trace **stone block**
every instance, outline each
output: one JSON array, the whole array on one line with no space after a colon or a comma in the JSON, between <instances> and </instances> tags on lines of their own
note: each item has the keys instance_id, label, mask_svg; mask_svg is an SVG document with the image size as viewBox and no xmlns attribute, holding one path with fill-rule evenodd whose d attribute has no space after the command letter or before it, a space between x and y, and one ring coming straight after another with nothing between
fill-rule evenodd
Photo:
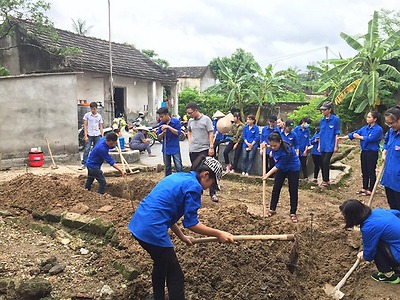
<instances>
[{"instance_id":1,"label":"stone block","mask_svg":"<svg viewBox=\"0 0 400 300\"><path fill-rule=\"evenodd\" d=\"M105 235L106 233L113 225L112 223L106 220L94 218L87 216L74 213L68 212L62 216L61 220L61 224L67 227L72 228L78 229L83 231L98 235Z\"/></svg>"},{"instance_id":2,"label":"stone block","mask_svg":"<svg viewBox=\"0 0 400 300\"><path fill-rule=\"evenodd\" d=\"M127 163L134 163L140 160L140 153L138 150L124 149L122 150L122 154L125 159ZM120 155L119 155L118 151L110 151L109 153L116 163L121 163Z\"/></svg>"}]
</instances>

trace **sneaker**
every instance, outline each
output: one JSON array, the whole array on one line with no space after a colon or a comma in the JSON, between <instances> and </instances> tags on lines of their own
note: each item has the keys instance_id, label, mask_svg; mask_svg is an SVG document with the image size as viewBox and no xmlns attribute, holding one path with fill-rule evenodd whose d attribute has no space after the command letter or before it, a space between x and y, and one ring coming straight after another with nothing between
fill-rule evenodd
<instances>
[{"instance_id":1,"label":"sneaker","mask_svg":"<svg viewBox=\"0 0 400 300\"><path fill-rule=\"evenodd\" d=\"M249 173L245 173L245 176L249 176Z\"/></svg>"},{"instance_id":2,"label":"sneaker","mask_svg":"<svg viewBox=\"0 0 400 300\"><path fill-rule=\"evenodd\" d=\"M154 154L148 154L148 157L156 157L156 155Z\"/></svg>"},{"instance_id":3,"label":"sneaker","mask_svg":"<svg viewBox=\"0 0 400 300\"><path fill-rule=\"evenodd\" d=\"M317 178L315 178L311 181L314 183L317 183L318 182Z\"/></svg>"},{"instance_id":4,"label":"sneaker","mask_svg":"<svg viewBox=\"0 0 400 300\"><path fill-rule=\"evenodd\" d=\"M235 171L236 170L232 169L231 168L230 173L235 173Z\"/></svg>"},{"instance_id":5,"label":"sneaker","mask_svg":"<svg viewBox=\"0 0 400 300\"><path fill-rule=\"evenodd\" d=\"M242 175L245 175L247 173L243 172L242 171Z\"/></svg>"},{"instance_id":6,"label":"sneaker","mask_svg":"<svg viewBox=\"0 0 400 300\"><path fill-rule=\"evenodd\" d=\"M219 201L217 196L215 195L214 194L211 198L213 202L218 202Z\"/></svg>"},{"instance_id":7,"label":"sneaker","mask_svg":"<svg viewBox=\"0 0 400 300\"><path fill-rule=\"evenodd\" d=\"M393 271L391 276L389 276L389 277L385 275L385 273L380 272L376 272L371 275L371 278L375 280L375 281L388 283L393 284L399 284L400 282L400 277L394 272Z\"/></svg>"}]
</instances>

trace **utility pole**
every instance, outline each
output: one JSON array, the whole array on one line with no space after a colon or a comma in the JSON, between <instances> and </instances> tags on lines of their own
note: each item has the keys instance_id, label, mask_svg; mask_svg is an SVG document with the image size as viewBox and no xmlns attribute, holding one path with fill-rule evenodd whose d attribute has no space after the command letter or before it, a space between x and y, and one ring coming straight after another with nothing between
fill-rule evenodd
<instances>
[{"instance_id":1,"label":"utility pole","mask_svg":"<svg viewBox=\"0 0 400 300\"><path fill-rule=\"evenodd\" d=\"M327 61L328 59L328 53L329 47L327 46L325 46L326 58Z\"/></svg>"},{"instance_id":2,"label":"utility pole","mask_svg":"<svg viewBox=\"0 0 400 300\"><path fill-rule=\"evenodd\" d=\"M112 121L115 116L114 115L114 99L113 80L113 70L112 55L112 51L111 32L111 17L110 0L108 0L108 15L109 43L109 55L110 75L109 79L110 83L110 103L111 107L110 111L111 113L111 117L110 121Z\"/></svg>"}]
</instances>

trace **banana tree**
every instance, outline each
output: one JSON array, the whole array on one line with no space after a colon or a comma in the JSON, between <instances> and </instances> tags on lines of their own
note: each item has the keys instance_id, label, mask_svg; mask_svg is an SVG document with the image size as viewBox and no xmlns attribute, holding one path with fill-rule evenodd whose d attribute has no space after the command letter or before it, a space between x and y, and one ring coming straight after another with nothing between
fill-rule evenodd
<instances>
[{"instance_id":1,"label":"banana tree","mask_svg":"<svg viewBox=\"0 0 400 300\"><path fill-rule=\"evenodd\" d=\"M352 81L348 82L341 81L339 85L341 89L334 98L335 103L339 104L347 97L352 97L348 108L359 114L369 108L373 108L381 104L381 100L382 96L387 94L388 90L394 91L400 89L400 72L393 66L387 62L392 59L398 59L400 56L400 31L396 31L385 39L381 39L379 33L379 23L378 12L375 11L372 20L368 21L368 33L361 37L363 44L355 38L342 32L340 35L347 43L351 47L358 52L353 58L343 60L343 59L328 62L334 62L335 66L322 75L321 79L327 82L333 78L344 78L347 80L352 77Z\"/></svg>"},{"instance_id":2,"label":"banana tree","mask_svg":"<svg viewBox=\"0 0 400 300\"><path fill-rule=\"evenodd\" d=\"M246 67L251 61L251 57L245 57L241 63L237 71L235 73L223 63L221 59L218 58L217 61L220 71L221 82L209 88L207 91L211 93L222 94L226 96L226 108L230 108L235 107L239 109L243 120L244 120L244 112L245 102L247 98L247 94L248 86L250 85L253 78L253 74L246 72Z\"/></svg>"}]
</instances>

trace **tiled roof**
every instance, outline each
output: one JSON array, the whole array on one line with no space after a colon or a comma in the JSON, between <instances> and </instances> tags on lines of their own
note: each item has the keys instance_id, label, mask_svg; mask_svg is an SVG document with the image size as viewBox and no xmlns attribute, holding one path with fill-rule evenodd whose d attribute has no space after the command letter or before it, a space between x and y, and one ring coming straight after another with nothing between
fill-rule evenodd
<instances>
[{"instance_id":1,"label":"tiled roof","mask_svg":"<svg viewBox=\"0 0 400 300\"><path fill-rule=\"evenodd\" d=\"M177 78L199 78L203 76L209 67L207 66L196 66L192 67L169 67L168 70L171 70L175 72Z\"/></svg>"},{"instance_id":2,"label":"tiled roof","mask_svg":"<svg viewBox=\"0 0 400 300\"><path fill-rule=\"evenodd\" d=\"M97 38L80 35L64 30L56 29L59 39L56 45L51 39L49 35L44 33L37 34L34 39L47 49L57 46L58 48L71 47L79 47L82 52L80 56L68 58L69 67L76 71L90 71L110 74L109 55L109 42ZM134 47L130 45L117 43L112 42L113 74L116 75L132 77L140 79L160 81L166 83L172 83L177 81L173 73L162 68ZM27 28L32 30L28 23Z\"/></svg>"}]
</instances>

